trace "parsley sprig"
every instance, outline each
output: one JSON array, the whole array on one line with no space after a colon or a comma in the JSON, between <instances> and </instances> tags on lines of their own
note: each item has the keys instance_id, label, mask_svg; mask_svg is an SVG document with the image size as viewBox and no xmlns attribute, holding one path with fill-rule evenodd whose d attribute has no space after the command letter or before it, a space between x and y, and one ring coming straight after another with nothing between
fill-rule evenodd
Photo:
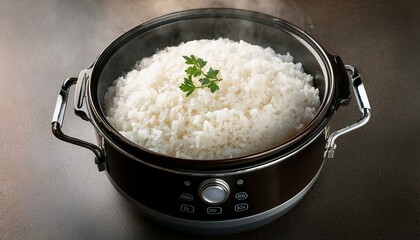
<instances>
[{"instance_id":1,"label":"parsley sprig","mask_svg":"<svg viewBox=\"0 0 420 240\"><path fill-rule=\"evenodd\" d=\"M210 67L206 74L203 70L204 66L208 63L201 58L198 58L193 55L189 56L183 56L186 64L191 65L184 71L187 73L187 77L184 78L184 81L179 87L182 91L187 93L186 97L190 96L196 89L203 88L209 88L212 93L219 90L218 82L222 81L222 79L217 77L219 70L216 70ZM195 78L199 77L199 81L201 84L201 86L195 86L193 81L193 77Z\"/></svg>"}]
</instances>

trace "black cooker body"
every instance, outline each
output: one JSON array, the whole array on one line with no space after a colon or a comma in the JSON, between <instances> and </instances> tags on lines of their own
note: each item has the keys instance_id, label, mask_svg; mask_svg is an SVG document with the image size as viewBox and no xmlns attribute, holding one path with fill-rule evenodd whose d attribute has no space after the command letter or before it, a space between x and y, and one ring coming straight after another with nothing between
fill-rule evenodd
<instances>
[{"instance_id":1,"label":"black cooker body","mask_svg":"<svg viewBox=\"0 0 420 240\"><path fill-rule=\"evenodd\" d=\"M279 19L253 12L227 9L208 9L177 13L162 17L139 26L123 35L107 48L92 68L88 90L90 114L101 136L106 154L106 170L111 181L119 191L123 195L150 217L172 227L200 233L229 233L257 227L282 215L302 198L316 179L323 163L323 152L325 144L324 130L331 114L339 106L338 101L349 98L347 74L338 72L345 67L336 63L339 58L328 55L308 36L298 29ZM220 37L238 41L242 40L264 47L270 47L279 53L291 53L297 62L302 62L305 70L314 76L314 83L321 93L323 111L319 111L316 121L302 135L297 137L284 146L249 157L221 161L185 160L173 159L142 149L123 138L110 126L106 125L106 119L103 115L103 97L111 83L123 73L131 69L136 61L154 54L157 50L191 40L202 39L216 39ZM337 80L344 83L340 93L336 84Z\"/></svg>"}]
</instances>

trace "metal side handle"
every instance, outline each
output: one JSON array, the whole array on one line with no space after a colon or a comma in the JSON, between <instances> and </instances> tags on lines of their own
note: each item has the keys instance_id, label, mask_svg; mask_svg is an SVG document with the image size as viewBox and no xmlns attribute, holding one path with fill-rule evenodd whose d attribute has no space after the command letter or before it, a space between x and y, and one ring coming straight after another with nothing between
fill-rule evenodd
<instances>
[{"instance_id":1,"label":"metal side handle","mask_svg":"<svg viewBox=\"0 0 420 240\"><path fill-rule=\"evenodd\" d=\"M335 142L340 136L356 129L366 124L369 120L371 116L370 110L371 110L370 104L364 86L362 82L361 76L355 67L350 65L345 65L346 70L351 74L352 85L357 102L362 115L360 119L356 122L343 128L332 133L328 138L324 154L324 158L333 158L335 150L337 146Z\"/></svg>"},{"instance_id":2,"label":"metal side handle","mask_svg":"<svg viewBox=\"0 0 420 240\"><path fill-rule=\"evenodd\" d=\"M71 86L75 84L78 80L78 78L73 77L65 80L58 95L54 112L51 124L52 124L52 131L55 136L59 139L88 149L92 151L95 155L95 162L98 166L99 171L103 171L104 169L105 156L102 148L96 145L67 135L63 133L61 129L63 124L68 97L69 90Z\"/></svg>"}]
</instances>

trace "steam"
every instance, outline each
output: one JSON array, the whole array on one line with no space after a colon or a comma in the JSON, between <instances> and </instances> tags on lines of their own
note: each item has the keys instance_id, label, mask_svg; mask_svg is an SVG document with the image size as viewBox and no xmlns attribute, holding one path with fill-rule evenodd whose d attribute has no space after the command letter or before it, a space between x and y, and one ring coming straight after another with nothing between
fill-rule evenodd
<instances>
[{"instance_id":1,"label":"steam","mask_svg":"<svg viewBox=\"0 0 420 240\"><path fill-rule=\"evenodd\" d=\"M314 28L311 18L307 15L302 7L297 3L292 0L213 0L203 1L181 0L164 0L132 1L117 1L108 0L98 3L105 13L105 17L109 17L115 21L114 24L125 27L124 31L136 26L143 22L162 15L177 11L200 8L235 8L255 11L264 13L278 17L288 21L297 26L307 30Z\"/></svg>"},{"instance_id":2,"label":"steam","mask_svg":"<svg viewBox=\"0 0 420 240\"><path fill-rule=\"evenodd\" d=\"M92 38L88 38L88 41L93 41L88 46L95 46L94 52L99 52L102 50L114 40L125 32L140 24L157 17L167 14L184 10L203 8L231 8L249 10L268 14L285 20L305 30L313 29L314 28L310 17L305 13L304 8L292 0L209 0L205 1L183 0L146 0L140 1L130 0L122 1L104 0L93 3L89 1L85 2L94 21L88 23ZM231 25L222 27L224 32L240 32L239 36L252 36L253 25L244 21L241 27ZM126 69L119 69L122 71L129 70L129 65L145 56L133 50L126 53L126 60L130 58L133 62L128 64ZM169 43L166 36L160 40L165 44L155 43L149 48L154 50ZM189 39L189 37L185 37L190 32L186 31L180 34L185 34L184 39ZM250 43L259 45L258 41ZM243 39L236 39L237 41Z\"/></svg>"}]
</instances>

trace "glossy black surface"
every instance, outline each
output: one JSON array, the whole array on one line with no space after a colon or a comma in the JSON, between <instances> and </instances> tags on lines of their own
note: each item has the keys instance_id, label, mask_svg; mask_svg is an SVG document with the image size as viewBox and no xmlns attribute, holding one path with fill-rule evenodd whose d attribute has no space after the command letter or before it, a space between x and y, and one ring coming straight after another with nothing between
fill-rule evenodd
<instances>
[{"instance_id":1,"label":"glossy black surface","mask_svg":"<svg viewBox=\"0 0 420 240\"><path fill-rule=\"evenodd\" d=\"M146 207L170 216L194 220L211 221L237 219L262 213L278 206L295 196L308 185L320 169L323 162L323 153L325 144L324 135L321 134L318 138L289 156L274 162L267 161L267 164L251 165L246 168L212 172L208 171L178 171L174 169L161 169L141 163L136 159L129 158L111 146L105 144L107 159L107 172L117 187L135 201ZM200 199L200 184L207 180L215 178L224 180L230 187L230 197L221 204L209 205ZM208 214L207 207L219 207L224 211L219 214ZM236 193L246 192L247 196L246 202L238 201L235 197ZM235 205L245 202L249 208L245 211L235 211ZM192 211L182 211L181 204L191 205ZM191 201L181 197L182 193L191 195ZM242 184L236 184L240 180ZM186 180L190 184L185 184Z\"/></svg>"}]
</instances>

